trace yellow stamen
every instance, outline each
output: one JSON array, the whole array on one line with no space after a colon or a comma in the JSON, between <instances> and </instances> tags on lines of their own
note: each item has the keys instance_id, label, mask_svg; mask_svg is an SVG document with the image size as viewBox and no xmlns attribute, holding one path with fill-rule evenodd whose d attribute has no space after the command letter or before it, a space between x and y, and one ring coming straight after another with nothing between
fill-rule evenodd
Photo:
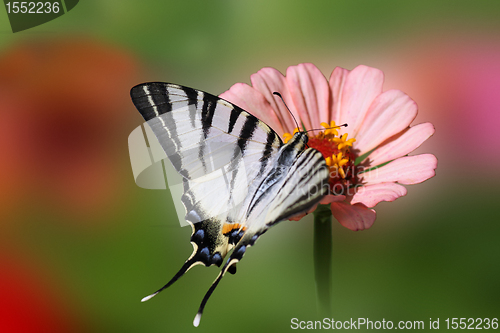
<instances>
[{"instance_id":1,"label":"yellow stamen","mask_svg":"<svg viewBox=\"0 0 500 333\"><path fill-rule=\"evenodd\" d=\"M346 176L344 171L343 168L339 168L338 171L340 175L344 180Z\"/></svg>"},{"instance_id":2,"label":"yellow stamen","mask_svg":"<svg viewBox=\"0 0 500 333\"><path fill-rule=\"evenodd\" d=\"M336 127L335 121L331 121L329 126L326 122L322 122L321 125L322 126L326 129L325 132L325 136L331 138L338 134L338 132L336 128L333 127Z\"/></svg>"},{"instance_id":3,"label":"yellow stamen","mask_svg":"<svg viewBox=\"0 0 500 333\"><path fill-rule=\"evenodd\" d=\"M337 143L339 151L340 150L346 151L345 150L345 148L350 147L352 147L353 143L357 140L353 138L346 141L348 134L346 133L339 138L333 138L333 142Z\"/></svg>"},{"instance_id":4,"label":"yellow stamen","mask_svg":"<svg viewBox=\"0 0 500 333\"><path fill-rule=\"evenodd\" d=\"M283 138L285 144L286 143L292 138L295 133L299 132L299 129L297 128L295 128L293 132L293 134L291 134L287 132L283 134Z\"/></svg>"},{"instance_id":5,"label":"yellow stamen","mask_svg":"<svg viewBox=\"0 0 500 333\"><path fill-rule=\"evenodd\" d=\"M309 142L310 147L317 149L325 156L325 161L330 170L330 177L332 184L341 181L349 181L350 176L348 170L352 167L351 155L348 151L356 140L354 138L348 139L348 134L346 133L338 137L338 130L335 121L330 121L330 124L321 121L321 125L324 129L324 131L320 131L317 135L312 137ZM299 132L299 128L295 128L292 134L288 133L284 133L283 140L286 143L292 138L295 133Z\"/></svg>"},{"instance_id":6,"label":"yellow stamen","mask_svg":"<svg viewBox=\"0 0 500 333\"><path fill-rule=\"evenodd\" d=\"M342 178L346 177L345 173L342 167L349 162L349 158L343 156L342 152L337 153L339 154L333 154L330 159L330 157L327 157L326 160L327 165L336 169Z\"/></svg>"}]
</instances>

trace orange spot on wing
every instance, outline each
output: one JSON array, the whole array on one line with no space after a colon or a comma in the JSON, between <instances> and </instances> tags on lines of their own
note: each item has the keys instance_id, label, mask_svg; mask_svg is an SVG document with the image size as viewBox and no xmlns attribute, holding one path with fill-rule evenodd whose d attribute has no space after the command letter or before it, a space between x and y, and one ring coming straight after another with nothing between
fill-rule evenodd
<instances>
[{"instance_id":1,"label":"orange spot on wing","mask_svg":"<svg viewBox=\"0 0 500 333\"><path fill-rule=\"evenodd\" d=\"M225 223L222 228L222 234L226 234L230 232L235 229L240 229L244 230L247 228L242 225L243 224L235 223Z\"/></svg>"}]
</instances>

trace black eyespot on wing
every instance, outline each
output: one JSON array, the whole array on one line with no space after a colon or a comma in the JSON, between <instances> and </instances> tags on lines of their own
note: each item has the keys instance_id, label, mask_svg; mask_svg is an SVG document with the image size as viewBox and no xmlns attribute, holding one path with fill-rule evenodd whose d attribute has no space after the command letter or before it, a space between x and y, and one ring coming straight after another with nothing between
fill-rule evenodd
<instances>
[{"instance_id":1,"label":"black eyespot on wing","mask_svg":"<svg viewBox=\"0 0 500 333\"><path fill-rule=\"evenodd\" d=\"M198 229L191 237L191 241L198 244L198 243L202 243L204 238L205 233L203 229Z\"/></svg>"},{"instance_id":2,"label":"black eyespot on wing","mask_svg":"<svg viewBox=\"0 0 500 333\"><path fill-rule=\"evenodd\" d=\"M218 252L216 252L212 257L212 264L217 266L219 268L223 261L223 259L220 253Z\"/></svg>"},{"instance_id":3,"label":"black eyespot on wing","mask_svg":"<svg viewBox=\"0 0 500 333\"><path fill-rule=\"evenodd\" d=\"M236 248L231 256L231 258L238 259L236 260L241 260L243 256L246 251L246 246L244 245L241 246Z\"/></svg>"},{"instance_id":4,"label":"black eyespot on wing","mask_svg":"<svg viewBox=\"0 0 500 333\"><path fill-rule=\"evenodd\" d=\"M238 243L243 236L245 232L246 231L242 230L233 229L233 230L226 234L224 235L228 237L228 242L230 245L234 245Z\"/></svg>"},{"instance_id":5,"label":"black eyespot on wing","mask_svg":"<svg viewBox=\"0 0 500 333\"><path fill-rule=\"evenodd\" d=\"M203 247L195 256L197 261L200 261L204 263L206 265L204 266L209 266L212 264L211 259L210 251L209 251L208 247Z\"/></svg>"},{"instance_id":6,"label":"black eyespot on wing","mask_svg":"<svg viewBox=\"0 0 500 333\"><path fill-rule=\"evenodd\" d=\"M259 235L255 234L257 235L252 236L252 237L249 242L249 246L253 246L256 240L258 239Z\"/></svg>"}]
</instances>

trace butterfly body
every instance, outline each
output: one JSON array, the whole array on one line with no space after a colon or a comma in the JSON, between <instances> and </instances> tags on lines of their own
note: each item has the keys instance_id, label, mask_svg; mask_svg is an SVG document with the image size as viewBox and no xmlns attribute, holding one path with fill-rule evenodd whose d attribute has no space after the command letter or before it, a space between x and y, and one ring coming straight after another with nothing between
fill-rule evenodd
<instances>
[{"instance_id":1,"label":"butterfly body","mask_svg":"<svg viewBox=\"0 0 500 333\"><path fill-rule=\"evenodd\" d=\"M190 88L166 83L153 82L139 85L131 89L132 100L155 134L173 166L183 178L184 193L181 199L186 209L186 221L192 225L191 243L194 251L175 276L163 287L143 300L147 300L169 286L195 265L223 266L219 275L206 294L194 322L197 327L206 302L226 272L235 273L235 263L240 261L248 248L254 245L255 241L274 224L307 211L321 200L328 191L329 172L321 153L307 146L307 134L299 131L285 145L273 130L263 122L237 106L210 94ZM224 258L232 251L224 264Z\"/></svg>"}]
</instances>

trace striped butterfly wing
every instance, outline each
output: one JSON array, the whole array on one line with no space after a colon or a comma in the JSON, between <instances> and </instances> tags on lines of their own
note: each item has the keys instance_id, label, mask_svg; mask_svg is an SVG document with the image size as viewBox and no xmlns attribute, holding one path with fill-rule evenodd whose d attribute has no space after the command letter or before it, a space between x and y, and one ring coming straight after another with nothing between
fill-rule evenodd
<instances>
[{"instance_id":1,"label":"striped butterfly wing","mask_svg":"<svg viewBox=\"0 0 500 333\"><path fill-rule=\"evenodd\" d=\"M145 83L131 89L132 100L153 131L174 167L183 177L184 193L181 199L187 211L186 219L192 226L191 241L194 251L179 271L165 286L143 300L148 300L173 283L192 267L198 264L220 266L227 253L235 248L203 300L194 323L197 327L206 302L226 272L235 273L235 265L242 257L247 247L252 246L258 237L271 226L296 214L307 211L328 192L328 169L320 153L312 148L305 149L308 135L298 132L287 144L283 144L278 135L264 123L240 108L213 95L190 88L166 83Z\"/></svg>"}]
</instances>

